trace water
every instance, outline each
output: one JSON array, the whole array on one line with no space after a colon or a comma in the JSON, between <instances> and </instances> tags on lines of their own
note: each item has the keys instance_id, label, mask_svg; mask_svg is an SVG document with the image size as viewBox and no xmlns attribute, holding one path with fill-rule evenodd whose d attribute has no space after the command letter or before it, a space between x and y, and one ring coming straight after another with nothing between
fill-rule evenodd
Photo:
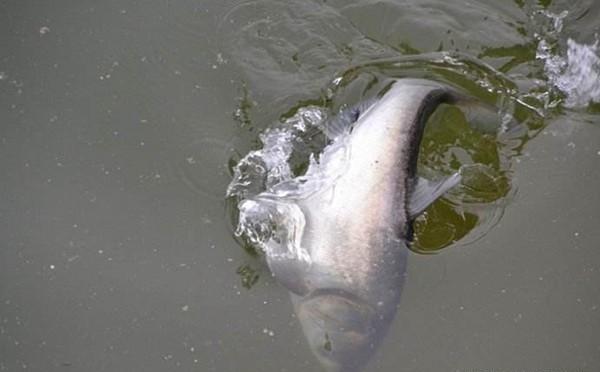
<instances>
[{"instance_id":1,"label":"water","mask_svg":"<svg viewBox=\"0 0 600 372\"><path fill-rule=\"evenodd\" d=\"M224 198L234 165L251 150L261 149L259 134L290 119L300 108L317 107L330 113L373 92L383 77L432 77L465 89L525 123L528 129L514 138L485 141L475 132L467 131L460 113L451 110L433 119L420 170L443 173L456 165L450 160L487 164L484 186L449 196L421 221L420 250L438 254L410 253L402 302L389 334L367 371L506 370L597 371L600 367L600 312L599 196L600 134L598 124L598 27L599 5L592 1L557 1L473 2L466 6L460 1L358 2L327 1L191 2L29 2L0 2L0 169L2 173L0 208L0 370L113 370L290 371L320 370L307 346L285 289L276 284L255 248L235 240L232 206ZM456 204L470 207L469 213L456 214ZM306 152L322 145L316 137Z\"/></svg>"}]
</instances>

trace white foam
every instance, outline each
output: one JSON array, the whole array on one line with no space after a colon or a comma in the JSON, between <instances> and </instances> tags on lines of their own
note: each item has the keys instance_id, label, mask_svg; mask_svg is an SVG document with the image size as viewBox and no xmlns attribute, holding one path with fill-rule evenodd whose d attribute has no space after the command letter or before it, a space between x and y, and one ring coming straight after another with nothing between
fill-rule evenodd
<instances>
[{"instance_id":1,"label":"white foam","mask_svg":"<svg viewBox=\"0 0 600 372\"><path fill-rule=\"evenodd\" d=\"M299 139L310 130L321 129L326 116L323 108L307 107L299 110L297 114L285 121L282 126L267 129L260 137L263 146L261 149L249 152L234 169L234 176L227 190L227 196L238 198L239 220L235 235L246 237L250 243L259 248L272 259L296 259L310 263L310 258L306 250L301 247L301 239L305 222L303 211L293 201L303 195L307 195L321 187L326 178L322 177L319 163L315 159L315 153L306 154L309 166L305 176L295 177L290 166L290 158L293 152L299 149Z\"/></svg>"},{"instance_id":2,"label":"white foam","mask_svg":"<svg viewBox=\"0 0 600 372\"><path fill-rule=\"evenodd\" d=\"M572 108L587 106L591 102L600 102L600 58L598 55L598 40L593 44L580 44L569 38L567 42L567 47L566 56L553 54L549 45L545 40L541 40L538 46L536 57L544 61L544 69L550 83L565 95L564 106Z\"/></svg>"}]
</instances>

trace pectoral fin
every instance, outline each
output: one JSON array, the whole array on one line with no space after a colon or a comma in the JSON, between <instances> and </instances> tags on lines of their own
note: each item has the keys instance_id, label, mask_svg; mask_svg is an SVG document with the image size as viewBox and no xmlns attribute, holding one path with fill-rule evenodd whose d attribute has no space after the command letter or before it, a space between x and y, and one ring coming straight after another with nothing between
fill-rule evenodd
<instances>
[{"instance_id":1,"label":"pectoral fin","mask_svg":"<svg viewBox=\"0 0 600 372\"><path fill-rule=\"evenodd\" d=\"M424 178L419 177L415 183L409 201L408 210L410 218L414 219L426 209L426 208L450 189L457 185L461 181L461 176L458 172L446 178L439 181L430 181Z\"/></svg>"}]
</instances>

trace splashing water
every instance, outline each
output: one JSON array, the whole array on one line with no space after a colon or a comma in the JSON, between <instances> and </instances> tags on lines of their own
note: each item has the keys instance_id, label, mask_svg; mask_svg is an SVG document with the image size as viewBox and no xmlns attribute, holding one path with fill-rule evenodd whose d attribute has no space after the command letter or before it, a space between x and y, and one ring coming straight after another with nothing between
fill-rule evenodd
<instances>
[{"instance_id":1,"label":"splashing water","mask_svg":"<svg viewBox=\"0 0 600 372\"><path fill-rule=\"evenodd\" d=\"M313 106L300 107L293 116L266 129L260 136L262 148L250 152L238 162L233 171L233 177L226 194L235 207L235 236L263 253L270 259L294 258L310 263L311 259L301 245L305 222L304 214L297 202L322 190L329 189L347 169L351 151L348 141L350 128L341 126L340 122L352 121L353 113L360 108L365 109L372 100L363 98L362 104L344 109L332 117L328 108ZM415 243L409 248L416 252L433 252L460 241L460 245L472 243L481 237L499 220L506 200L511 195L510 168L509 158L515 149L494 136L489 136L470 126L467 119L459 109L439 109L432 117L433 123L426 126L419 162L419 173L434 180L459 171L463 174L463 182L448 193L415 221ZM363 80L354 76L334 95L343 97L345 92L360 86ZM439 225L445 226L444 239L439 238ZM373 93L378 92L381 87L372 86ZM368 76L362 72L356 76Z\"/></svg>"},{"instance_id":2,"label":"splashing water","mask_svg":"<svg viewBox=\"0 0 600 372\"><path fill-rule=\"evenodd\" d=\"M304 214L293 201L301 198L305 198L331 184L344 171L347 158L346 133L342 133L331 140L327 147L310 147L314 142L314 137L325 133L327 113L323 108L310 106L299 109L296 114L278 126L266 130L260 137L263 145L262 149L249 152L234 168L234 176L228 188L226 196L238 199L239 219L235 233L238 237L242 236L272 259L299 259L305 262L310 262L310 257L300 244L305 223ZM294 174L290 165L294 160L308 164L305 173L301 175ZM326 168L320 164L329 164ZM317 161L317 155L321 161Z\"/></svg>"},{"instance_id":3,"label":"splashing water","mask_svg":"<svg viewBox=\"0 0 600 372\"><path fill-rule=\"evenodd\" d=\"M537 58L543 60L545 64L544 69L550 83L566 95L564 106L572 108L587 106L591 102L600 102L600 59L598 56L598 41L590 45L580 44L569 38L567 44L567 53L566 57L551 54L551 49L547 42L543 40L539 43L537 53Z\"/></svg>"},{"instance_id":4,"label":"splashing water","mask_svg":"<svg viewBox=\"0 0 600 372\"><path fill-rule=\"evenodd\" d=\"M567 41L566 56L553 52L553 42L540 38L536 53L536 58L544 62L544 71L550 84L559 90L565 95L564 106L571 108L584 107L593 102L600 102L600 58L598 54L599 49L597 40L592 44L581 44L570 38ZM554 14L547 12L542 13L553 22L554 31L547 34L548 38L558 34L562 31L564 18L569 14L566 10L559 14Z\"/></svg>"},{"instance_id":5,"label":"splashing water","mask_svg":"<svg viewBox=\"0 0 600 372\"><path fill-rule=\"evenodd\" d=\"M507 202L516 190L512 185L511 163L513 158L521 154L524 142L535 136L543 126L542 118L559 105L566 107L584 107L591 102L600 102L600 59L598 55L599 42L583 45L570 38L563 44L563 28L570 13L566 11L556 14L544 10L535 12L531 17L537 31L534 36L537 44L527 62L541 61L546 79L541 77L532 84L522 84L518 74L503 73L484 63L465 54L445 52L402 56L356 64L333 79L325 91L326 107L310 106L299 107L293 116L271 126L259 136L263 148L249 152L236 166L226 195L235 204L235 235L272 258L293 256L306 261L311 260L300 245L304 223L304 214L295 202L331 185L344 170L349 150L342 136L333 136L327 126L335 122L329 118L334 107L351 100L373 96L387 78L415 77L435 80L459 87L471 94L498 107L502 117L514 117L524 125L502 137L485 135L469 129L468 118L447 110L435 120L443 125L427 127L419 160L419 173L436 178L462 170L463 182L437 202L415 221L415 240L411 247L412 251L427 253L437 251L447 246L469 244L483 236L500 219ZM465 83L465 77L476 85Z\"/></svg>"},{"instance_id":6,"label":"splashing water","mask_svg":"<svg viewBox=\"0 0 600 372\"><path fill-rule=\"evenodd\" d=\"M303 141L306 134L310 134L314 130L319 130L327 116L324 109L314 106L300 108L297 113L280 125L268 129L259 136L260 140L263 145L261 149L249 152L245 157L241 159L234 169L233 179L227 189L226 196L242 199L250 198L264 191L272 188L281 182L291 180L294 175L289 161L294 152L298 152L299 148L298 144ZM300 157L306 157L310 154L300 154Z\"/></svg>"}]
</instances>

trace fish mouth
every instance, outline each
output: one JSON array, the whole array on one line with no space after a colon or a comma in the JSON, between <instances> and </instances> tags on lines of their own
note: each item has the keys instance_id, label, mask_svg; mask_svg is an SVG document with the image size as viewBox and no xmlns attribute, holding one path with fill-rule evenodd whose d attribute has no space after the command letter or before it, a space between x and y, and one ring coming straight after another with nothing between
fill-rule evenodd
<instances>
[{"instance_id":1,"label":"fish mouth","mask_svg":"<svg viewBox=\"0 0 600 372\"><path fill-rule=\"evenodd\" d=\"M357 331L363 333L368 332L368 321L376 310L357 295L343 289L337 288L320 288L312 291L302 302L302 310L310 312L312 316L316 316L320 319L323 327L331 330L346 331Z\"/></svg>"},{"instance_id":2,"label":"fish mouth","mask_svg":"<svg viewBox=\"0 0 600 372\"><path fill-rule=\"evenodd\" d=\"M354 294L342 289L332 288L315 290L297 304L297 315L312 351L328 371L342 371L346 372L360 370L373 354L379 342L377 322L378 316L374 308Z\"/></svg>"}]
</instances>

